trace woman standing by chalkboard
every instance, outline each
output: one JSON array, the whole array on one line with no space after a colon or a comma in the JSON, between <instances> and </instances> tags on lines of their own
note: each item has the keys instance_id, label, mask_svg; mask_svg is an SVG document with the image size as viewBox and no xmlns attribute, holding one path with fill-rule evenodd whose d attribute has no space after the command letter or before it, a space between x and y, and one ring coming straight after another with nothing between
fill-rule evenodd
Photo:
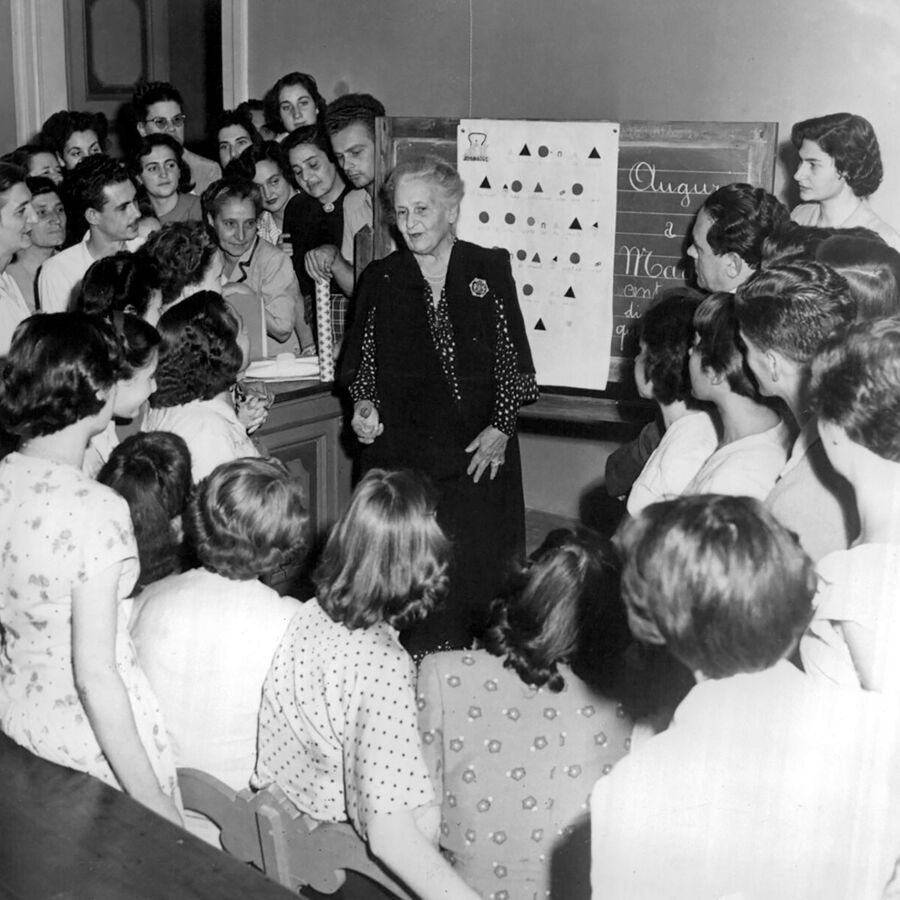
<instances>
[{"instance_id":1,"label":"woman standing by chalkboard","mask_svg":"<svg viewBox=\"0 0 900 900\"><path fill-rule=\"evenodd\" d=\"M792 211L791 219L801 225L838 228L865 227L875 232L896 249L900 249L900 233L877 216L869 204L869 198L882 182L883 171L878 141L871 124L863 117L847 113L838 113L799 122L792 127L791 139L799 154L800 161L794 177L798 184L802 203Z\"/></svg>"}]
</instances>

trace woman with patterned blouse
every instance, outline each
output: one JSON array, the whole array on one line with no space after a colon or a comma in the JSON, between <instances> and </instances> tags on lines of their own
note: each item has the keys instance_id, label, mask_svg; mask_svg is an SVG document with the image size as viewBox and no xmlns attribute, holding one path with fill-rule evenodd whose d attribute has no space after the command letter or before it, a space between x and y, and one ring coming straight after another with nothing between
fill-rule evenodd
<instances>
[{"instance_id":1,"label":"woman with patterned blouse","mask_svg":"<svg viewBox=\"0 0 900 900\"><path fill-rule=\"evenodd\" d=\"M438 157L422 157L398 164L384 186L385 200L406 246L369 266L359 281L353 320L340 375L354 403L352 426L362 446L362 467L409 467L424 471L434 480L439 493L438 520L454 544L455 561L447 604L405 639L411 652L468 647L501 583L504 565L524 545L524 505L516 427L519 407L538 398L532 361L507 253L456 240L455 230L464 184L454 169Z\"/></svg>"},{"instance_id":2,"label":"woman with patterned blouse","mask_svg":"<svg viewBox=\"0 0 900 900\"><path fill-rule=\"evenodd\" d=\"M599 536L560 529L551 533L529 563L515 574L507 594L495 602L483 649L432 654L421 663L418 682L419 723L426 760L442 805L441 846L461 876L484 897L500 900L557 896L569 899L590 896L588 809L591 789L629 749L632 722L617 703L592 685L613 683L617 645L629 638L618 596L618 581L612 550ZM585 658L590 657L591 685L582 679Z\"/></svg>"}]
</instances>

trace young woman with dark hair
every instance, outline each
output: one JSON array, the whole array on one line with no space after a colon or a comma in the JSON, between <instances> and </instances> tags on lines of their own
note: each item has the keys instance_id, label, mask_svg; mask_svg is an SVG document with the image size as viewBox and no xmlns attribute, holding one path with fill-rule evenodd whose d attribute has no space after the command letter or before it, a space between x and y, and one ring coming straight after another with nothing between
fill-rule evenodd
<instances>
[{"instance_id":1,"label":"young woman with dark hair","mask_svg":"<svg viewBox=\"0 0 900 900\"><path fill-rule=\"evenodd\" d=\"M738 327L733 294L716 293L707 297L699 306L694 318L695 339L691 348L689 366L693 396L698 400L714 405L721 424L721 435L718 447L684 488L683 494L715 493L752 496L761 500L767 496L787 459L792 438L791 432L776 410L765 404L752 377L746 369L738 338Z\"/></svg>"},{"instance_id":2,"label":"young woman with dark hair","mask_svg":"<svg viewBox=\"0 0 900 900\"><path fill-rule=\"evenodd\" d=\"M635 359L635 381L639 395L658 404L665 430L662 439L649 458L628 495L627 510L632 516L651 503L678 497L718 445L717 422L711 414L711 410L692 396L689 359L694 337L694 316L703 296L689 288L672 288L646 310L641 320L640 352Z\"/></svg>"},{"instance_id":3,"label":"young woman with dark hair","mask_svg":"<svg viewBox=\"0 0 900 900\"><path fill-rule=\"evenodd\" d=\"M266 124L274 134L279 135L278 140L300 127L317 124L325 116L326 102L319 92L315 78L308 74L295 71L280 77L266 94L264 100L264 105Z\"/></svg>"},{"instance_id":4,"label":"young woman with dark hair","mask_svg":"<svg viewBox=\"0 0 900 900\"><path fill-rule=\"evenodd\" d=\"M111 487L128 501L140 560L140 574L135 591L141 591L148 585L182 569L185 558L182 536L182 516L192 489L190 454L183 439L169 432L150 432L131 435L114 448L97 476L98 481Z\"/></svg>"},{"instance_id":5,"label":"young woman with dark hair","mask_svg":"<svg viewBox=\"0 0 900 900\"><path fill-rule=\"evenodd\" d=\"M869 203L869 198L881 184L883 173L879 144L872 125L862 116L846 113L837 113L797 122L792 128L791 141L799 154L799 164L794 177L799 187L801 203L791 213L792 220L802 225L845 228L861 226L871 229L896 249L900 249L900 233L876 215Z\"/></svg>"},{"instance_id":6,"label":"young woman with dark hair","mask_svg":"<svg viewBox=\"0 0 900 900\"><path fill-rule=\"evenodd\" d=\"M158 329L162 337L156 380L158 389L150 398L150 408L142 424L143 431L171 431L183 437L191 453L193 481L198 481L210 473L218 464L237 458L260 456L259 451L238 419L229 392L243 364L243 352L238 342L239 322L220 294L203 290L168 308L159 319Z\"/></svg>"},{"instance_id":7,"label":"young woman with dark hair","mask_svg":"<svg viewBox=\"0 0 900 900\"><path fill-rule=\"evenodd\" d=\"M176 764L207 771L237 791L247 787L254 768L260 695L272 658L290 620L301 607L295 599L281 596L258 579L299 559L305 549L307 518L300 485L277 460L241 459L221 464L199 484L184 519L186 540L200 565L152 584L137 597L131 627L139 659L158 697L174 740ZM204 819L187 814L187 826L201 837L213 838L215 832Z\"/></svg>"},{"instance_id":8,"label":"young woman with dark hair","mask_svg":"<svg viewBox=\"0 0 900 900\"><path fill-rule=\"evenodd\" d=\"M183 147L171 135L154 133L141 138L129 160L129 169L138 188L138 201L144 216L154 216L162 225L179 221L199 221L201 217L200 198L191 192L194 186L190 168L184 159Z\"/></svg>"},{"instance_id":9,"label":"young woman with dark hair","mask_svg":"<svg viewBox=\"0 0 900 900\"><path fill-rule=\"evenodd\" d=\"M811 396L822 444L833 467L852 487L860 523L860 535L850 548L830 553L819 562L820 586L814 622L800 645L805 671L829 681L897 695L900 690L900 615L895 597L900 576L900 359L900 321L897 317L858 323L827 340L812 361Z\"/></svg>"},{"instance_id":10,"label":"young woman with dark hair","mask_svg":"<svg viewBox=\"0 0 900 900\"><path fill-rule=\"evenodd\" d=\"M475 897L441 856L433 842L440 817L417 733L414 664L399 643L399 630L427 614L446 592L449 544L436 521L430 489L421 478L405 471L371 470L360 482L345 513L331 531L315 576L316 597L303 605L282 639L265 683L260 713L256 782L261 786L275 781L308 820L315 822L349 822L374 855L405 882L415 895L428 900Z\"/></svg>"},{"instance_id":11,"label":"young woman with dark hair","mask_svg":"<svg viewBox=\"0 0 900 900\"><path fill-rule=\"evenodd\" d=\"M121 364L118 341L112 328L97 317L76 313L36 315L20 325L0 370L0 426L21 438L21 448L0 461L0 530L7 540L0 608L4 657L0 680L7 703L0 722L5 733L40 757L86 772L125 791L157 813L181 824L176 776L164 723L152 691L136 661L121 601L130 594L138 574L137 553L128 506L114 491L89 479L80 469L89 438L103 431L111 419Z\"/></svg>"},{"instance_id":12,"label":"young woman with dark hair","mask_svg":"<svg viewBox=\"0 0 900 900\"><path fill-rule=\"evenodd\" d=\"M29 232L36 218L31 202L31 193L27 186L23 170L14 165L0 162L0 356L8 351L13 332L20 322L27 318L32 312L16 281L6 270L18 252L27 248L30 243Z\"/></svg>"},{"instance_id":13,"label":"young woman with dark hair","mask_svg":"<svg viewBox=\"0 0 900 900\"><path fill-rule=\"evenodd\" d=\"M546 896L551 884L551 862L584 812L584 798L595 781L608 773L629 748L632 723L615 701L592 688L577 675L580 659L604 655L593 639L603 639L608 651L623 631L619 611L617 563L608 542L588 532L553 532L529 562L514 574L506 594L495 602L492 623L484 636L483 649L432 654L421 662L418 684L419 728L436 795L443 800L441 846L462 878L484 897L506 890L511 897ZM613 661L608 659L591 661L594 671ZM577 896L575 873L570 873L571 896Z\"/></svg>"}]
</instances>

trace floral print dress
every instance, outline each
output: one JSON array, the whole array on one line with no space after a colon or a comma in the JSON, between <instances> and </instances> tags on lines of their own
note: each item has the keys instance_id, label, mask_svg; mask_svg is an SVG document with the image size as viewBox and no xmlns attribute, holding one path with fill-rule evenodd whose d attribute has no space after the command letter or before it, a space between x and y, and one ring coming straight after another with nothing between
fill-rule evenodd
<instances>
[{"instance_id":1,"label":"floral print dress","mask_svg":"<svg viewBox=\"0 0 900 900\"><path fill-rule=\"evenodd\" d=\"M101 749L75 687L72 654L72 590L117 563L123 563L118 588L119 597L116 654L118 672L127 689L137 730L164 793L177 798L176 772L160 710L145 676L138 666L126 624L131 604L124 603L138 576L137 551L128 506L114 491L92 480L69 464L12 453L0 462L0 624L3 633L0 648L0 683L3 705L0 726L5 734L41 758L93 775L114 787L121 788Z\"/></svg>"}]
</instances>

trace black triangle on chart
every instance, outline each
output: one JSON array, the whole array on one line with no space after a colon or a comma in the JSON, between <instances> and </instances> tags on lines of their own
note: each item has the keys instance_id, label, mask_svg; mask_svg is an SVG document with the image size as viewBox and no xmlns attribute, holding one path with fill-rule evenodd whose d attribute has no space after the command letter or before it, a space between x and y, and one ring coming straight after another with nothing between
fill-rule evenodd
<instances>
[{"instance_id":1,"label":"black triangle on chart","mask_svg":"<svg viewBox=\"0 0 900 900\"><path fill-rule=\"evenodd\" d=\"M588 158L593 159L600 159L601 157L596 148L593 148L591 152L590 153Z\"/></svg>"},{"instance_id":2,"label":"black triangle on chart","mask_svg":"<svg viewBox=\"0 0 900 900\"><path fill-rule=\"evenodd\" d=\"M535 193L542 193L543 189L540 183L538 182L534 190Z\"/></svg>"},{"instance_id":3,"label":"black triangle on chart","mask_svg":"<svg viewBox=\"0 0 900 900\"><path fill-rule=\"evenodd\" d=\"M595 229L597 229L599 228L599 224L598 222L594 222L592 227Z\"/></svg>"},{"instance_id":4,"label":"black triangle on chart","mask_svg":"<svg viewBox=\"0 0 900 900\"><path fill-rule=\"evenodd\" d=\"M565 297L574 299L575 295L574 291L571 286L565 291L564 295Z\"/></svg>"},{"instance_id":5,"label":"black triangle on chart","mask_svg":"<svg viewBox=\"0 0 900 900\"><path fill-rule=\"evenodd\" d=\"M571 224L570 227L571 230L580 230L583 228L576 217Z\"/></svg>"},{"instance_id":6,"label":"black triangle on chart","mask_svg":"<svg viewBox=\"0 0 900 900\"><path fill-rule=\"evenodd\" d=\"M508 185L504 184L503 186L503 190L509 190Z\"/></svg>"},{"instance_id":7,"label":"black triangle on chart","mask_svg":"<svg viewBox=\"0 0 900 900\"><path fill-rule=\"evenodd\" d=\"M542 319L539 319L535 325L534 330L541 331L547 331L546 327L544 324Z\"/></svg>"},{"instance_id":8,"label":"black triangle on chart","mask_svg":"<svg viewBox=\"0 0 900 900\"><path fill-rule=\"evenodd\" d=\"M552 260L554 263L558 262L558 256L554 256Z\"/></svg>"},{"instance_id":9,"label":"black triangle on chart","mask_svg":"<svg viewBox=\"0 0 900 900\"><path fill-rule=\"evenodd\" d=\"M531 154L527 144L522 146L523 147L519 155L522 156L530 156Z\"/></svg>"},{"instance_id":10,"label":"black triangle on chart","mask_svg":"<svg viewBox=\"0 0 900 900\"><path fill-rule=\"evenodd\" d=\"M534 258L533 256L532 262L538 263L542 262L538 253L535 253Z\"/></svg>"},{"instance_id":11,"label":"black triangle on chart","mask_svg":"<svg viewBox=\"0 0 900 900\"><path fill-rule=\"evenodd\" d=\"M486 176L481 183L479 188L486 189L490 189L491 186L488 178Z\"/></svg>"}]
</instances>

